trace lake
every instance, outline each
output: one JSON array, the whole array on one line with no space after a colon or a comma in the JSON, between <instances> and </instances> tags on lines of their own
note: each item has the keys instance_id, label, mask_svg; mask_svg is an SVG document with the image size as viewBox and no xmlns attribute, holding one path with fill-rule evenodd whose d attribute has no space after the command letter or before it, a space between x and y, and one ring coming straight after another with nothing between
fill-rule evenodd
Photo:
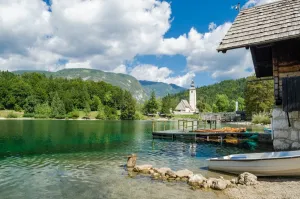
<instances>
[{"instance_id":1,"label":"lake","mask_svg":"<svg viewBox=\"0 0 300 199\"><path fill-rule=\"evenodd\" d=\"M169 167L175 170L186 168L195 172L211 177L221 175L206 170L207 163L206 159L212 157L238 153L250 152L250 150L231 146L222 146L218 144L198 143L195 150L190 150L190 143L177 141L153 140L151 135L152 127L152 121L107 121L45 120L0 120L0 198L26 198L30 199L51 198L90 198L167 198L171 197L178 198L227 198L219 192L207 191L191 191L186 183L175 183L154 181L147 177L139 176L135 178L130 178L122 166L126 163L127 155L135 152L138 156L137 164L151 164L157 167ZM167 127L176 127L178 122L168 122ZM255 151L262 151L267 149L258 147Z\"/></svg>"}]
</instances>

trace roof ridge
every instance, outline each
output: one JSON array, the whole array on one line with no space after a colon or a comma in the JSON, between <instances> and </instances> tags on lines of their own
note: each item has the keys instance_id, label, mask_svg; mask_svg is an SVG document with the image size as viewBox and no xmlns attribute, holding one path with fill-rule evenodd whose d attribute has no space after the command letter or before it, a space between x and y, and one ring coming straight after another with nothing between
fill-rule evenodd
<instances>
[{"instance_id":1,"label":"roof ridge","mask_svg":"<svg viewBox=\"0 0 300 199\"><path fill-rule=\"evenodd\" d=\"M274 2L273 2L260 5L257 5L249 8L241 9L240 14L242 11L246 11L258 8L265 7L272 5L273 5L281 3L286 2L288 1L288 3L290 3L289 1L298 1L298 0L278 0Z\"/></svg>"}]
</instances>

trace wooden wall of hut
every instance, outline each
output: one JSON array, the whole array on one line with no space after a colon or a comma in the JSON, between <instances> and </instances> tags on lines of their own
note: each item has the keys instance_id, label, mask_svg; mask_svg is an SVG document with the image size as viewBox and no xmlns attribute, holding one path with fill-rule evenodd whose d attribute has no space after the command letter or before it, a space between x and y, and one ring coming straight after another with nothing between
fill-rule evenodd
<instances>
[{"instance_id":1,"label":"wooden wall of hut","mask_svg":"<svg viewBox=\"0 0 300 199\"><path fill-rule=\"evenodd\" d=\"M273 71L274 81L274 90L276 105L281 105L282 103L282 78L287 77L291 77L300 76L300 40L298 39L292 39L294 40L283 41L275 43L272 48Z\"/></svg>"}]
</instances>

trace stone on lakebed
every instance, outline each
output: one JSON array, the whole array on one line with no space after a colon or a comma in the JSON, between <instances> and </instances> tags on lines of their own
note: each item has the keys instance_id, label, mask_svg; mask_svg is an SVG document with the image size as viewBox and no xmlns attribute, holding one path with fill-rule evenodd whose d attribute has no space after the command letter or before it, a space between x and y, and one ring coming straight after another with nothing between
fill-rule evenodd
<instances>
[{"instance_id":1,"label":"stone on lakebed","mask_svg":"<svg viewBox=\"0 0 300 199\"><path fill-rule=\"evenodd\" d=\"M134 167L133 171L138 172L149 173L150 169L152 169L152 165L138 165Z\"/></svg>"},{"instance_id":2,"label":"stone on lakebed","mask_svg":"<svg viewBox=\"0 0 300 199\"><path fill-rule=\"evenodd\" d=\"M186 169L182 170L180 170L176 172L175 172L178 177L183 178L185 177L190 178L193 174L193 172Z\"/></svg>"}]
</instances>

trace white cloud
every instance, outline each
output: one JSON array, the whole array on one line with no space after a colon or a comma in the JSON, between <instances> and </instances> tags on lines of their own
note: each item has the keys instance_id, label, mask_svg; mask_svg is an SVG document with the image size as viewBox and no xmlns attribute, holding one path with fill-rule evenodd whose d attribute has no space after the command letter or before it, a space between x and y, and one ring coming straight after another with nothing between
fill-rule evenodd
<instances>
[{"instance_id":1,"label":"white cloud","mask_svg":"<svg viewBox=\"0 0 300 199\"><path fill-rule=\"evenodd\" d=\"M9 0L11 1L0 0L0 56L3 64L5 60L6 66L0 65L0 69L22 68L41 69L48 68L44 65L55 65L57 61L62 58L70 61L65 67L89 67L109 71L117 71L126 72L119 66L132 59L139 54L147 54L155 52L163 37L170 27L169 21L171 13L170 4L164 1L156 0L126 0L128 1L110 0L85 1L79 0L52 0L51 8L52 12L48 11L48 6L41 0ZM45 61L42 65L30 51L30 49L42 49L45 57ZM31 63L29 64L24 63L22 59ZM58 59L53 61L54 56ZM13 57L14 61L10 61Z\"/></svg>"},{"instance_id":2,"label":"white cloud","mask_svg":"<svg viewBox=\"0 0 300 199\"><path fill-rule=\"evenodd\" d=\"M212 77L218 80L233 78L238 78L247 76L251 74L247 69L253 65L250 55L250 52L244 49L241 49L229 51L225 54L219 53L216 50L220 42L226 33L229 29L231 25L229 22L219 26L212 22L209 26L209 31L205 33L199 33L196 29L192 28L188 34L189 35L182 35L176 39L174 38L169 39L165 39L161 44L159 51L161 53L171 55L178 54L182 54L186 56L187 60L187 65L188 71L195 73L204 72L208 72L212 74ZM180 46L180 48L176 48L176 46Z\"/></svg>"},{"instance_id":3,"label":"white cloud","mask_svg":"<svg viewBox=\"0 0 300 199\"><path fill-rule=\"evenodd\" d=\"M195 75L194 73L188 73L182 76L171 76L173 73L173 71L166 67L162 67L160 68L156 66L152 65L138 65L131 70L130 74L139 80L145 80L158 82L171 83L176 84L180 86L188 86Z\"/></svg>"},{"instance_id":4,"label":"white cloud","mask_svg":"<svg viewBox=\"0 0 300 199\"><path fill-rule=\"evenodd\" d=\"M164 36L170 27L171 8L169 2L157 0L96 0L92 1L74 0L52 0L51 12L48 11L49 7L41 0L0 0L0 70L34 69L41 70L55 70L63 68L92 68L120 73L129 73L140 79L173 83L183 86L188 85L196 73L209 72L214 79L235 78L246 76L250 74L248 68L253 66L249 52L243 49L229 51L225 55L216 51L217 46L231 25L230 21L218 26L212 21L208 26L208 32L200 33L194 27L187 33L175 38L165 38ZM135 67L131 70L127 68L125 64L133 60L138 55L174 55L177 54L183 55L187 58L186 75L176 76L170 68L142 64ZM272 0L248 0L244 7L270 2ZM62 65L59 60L68 60Z\"/></svg>"},{"instance_id":5,"label":"white cloud","mask_svg":"<svg viewBox=\"0 0 300 199\"><path fill-rule=\"evenodd\" d=\"M218 26L213 22L211 22L209 25L208 29L210 30L208 31L212 31Z\"/></svg>"},{"instance_id":6,"label":"white cloud","mask_svg":"<svg viewBox=\"0 0 300 199\"><path fill-rule=\"evenodd\" d=\"M248 0L242 8L247 8L252 7L258 5L266 4L267 3L271 3L279 0Z\"/></svg>"}]
</instances>

